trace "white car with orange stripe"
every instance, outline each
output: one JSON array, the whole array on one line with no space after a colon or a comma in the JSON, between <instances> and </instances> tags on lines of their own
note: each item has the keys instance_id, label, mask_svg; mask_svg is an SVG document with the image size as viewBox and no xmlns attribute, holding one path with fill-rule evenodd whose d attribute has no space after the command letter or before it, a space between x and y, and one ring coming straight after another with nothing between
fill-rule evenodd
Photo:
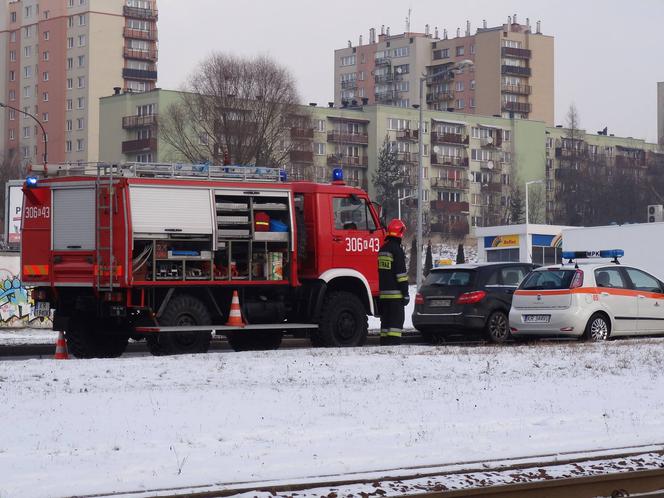
<instances>
[{"instance_id":1,"label":"white car with orange stripe","mask_svg":"<svg viewBox=\"0 0 664 498\"><path fill-rule=\"evenodd\" d=\"M604 340L612 336L664 334L664 283L641 269L620 265L617 258L623 256L623 250L605 251L563 253L563 258L571 261L566 264L543 267L533 270L522 282L514 294L509 317L511 333L514 338L533 336L574 336L593 341ZM571 260L591 257L614 258L613 262L597 263L575 263Z\"/></svg>"}]
</instances>

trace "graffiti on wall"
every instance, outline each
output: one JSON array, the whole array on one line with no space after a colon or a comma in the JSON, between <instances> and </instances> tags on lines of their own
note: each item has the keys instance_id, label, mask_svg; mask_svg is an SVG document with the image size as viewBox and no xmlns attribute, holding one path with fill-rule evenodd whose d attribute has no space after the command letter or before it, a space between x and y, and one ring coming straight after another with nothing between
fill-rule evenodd
<instances>
[{"instance_id":1,"label":"graffiti on wall","mask_svg":"<svg viewBox=\"0 0 664 498\"><path fill-rule=\"evenodd\" d=\"M4 268L0 268L0 327L30 327L49 328L52 326L50 319L38 318L34 316L34 304L27 290L23 286L19 276L14 275L12 271Z\"/></svg>"}]
</instances>

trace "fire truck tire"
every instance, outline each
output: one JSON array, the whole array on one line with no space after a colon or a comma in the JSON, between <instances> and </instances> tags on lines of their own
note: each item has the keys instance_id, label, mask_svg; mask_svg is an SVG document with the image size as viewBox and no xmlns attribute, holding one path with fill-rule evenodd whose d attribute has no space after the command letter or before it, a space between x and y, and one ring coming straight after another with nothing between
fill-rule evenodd
<instances>
[{"instance_id":1,"label":"fire truck tire","mask_svg":"<svg viewBox=\"0 0 664 498\"><path fill-rule=\"evenodd\" d=\"M150 353L156 356L179 354L185 354L204 353L208 351L211 339L211 332L182 332L149 334L145 337ZM208 309L202 301L191 295L181 294L172 298L158 322L164 326L184 326L188 325L197 326L211 324L211 317Z\"/></svg>"},{"instance_id":2,"label":"fire truck tire","mask_svg":"<svg viewBox=\"0 0 664 498\"><path fill-rule=\"evenodd\" d=\"M342 291L337 291L329 294L326 298L323 306L321 318L317 332L315 333L316 339L312 341L326 347L352 347L361 346L366 343L368 331L368 321L365 309L360 299L353 293Z\"/></svg>"},{"instance_id":3,"label":"fire truck tire","mask_svg":"<svg viewBox=\"0 0 664 498\"><path fill-rule=\"evenodd\" d=\"M121 356L126 349L128 342L129 336L123 334L106 332L103 324L99 324L95 325L95 321L91 318L82 317L72 319L71 324L65 335L68 351L77 358L113 358Z\"/></svg>"},{"instance_id":4,"label":"fire truck tire","mask_svg":"<svg viewBox=\"0 0 664 498\"><path fill-rule=\"evenodd\" d=\"M283 335L281 332L243 332L241 331L227 334L228 341L233 350L238 352L242 351L265 350L277 350L281 344Z\"/></svg>"}]
</instances>

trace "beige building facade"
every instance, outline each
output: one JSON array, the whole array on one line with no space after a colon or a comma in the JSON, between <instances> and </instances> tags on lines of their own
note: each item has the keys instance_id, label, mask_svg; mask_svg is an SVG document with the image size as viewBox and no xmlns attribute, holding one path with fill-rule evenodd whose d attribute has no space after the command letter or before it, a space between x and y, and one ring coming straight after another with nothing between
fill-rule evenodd
<instances>
[{"instance_id":1,"label":"beige building facade","mask_svg":"<svg viewBox=\"0 0 664 498\"><path fill-rule=\"evenodd\" d=\"M99 98L117 91L141 92L154 88L157 78L156 63L157 59L156 0L17 0L6 2L0 10L0 65L7 76L0 86L0 102L35 116L44 127L48 141L48 162L78 162L97 161L99 157ZM44 152L44 136L34 119L6 107L0 118L2 122L2 145L6 155L19 157L24 163L41 163Z\"/></svg>"},{"instance_id":2,"label":"beige building facade","mask_svg":"<svg viewBox=\"0 0 664 498\"><path fill-rule=\"evenodd\" d=\"M369 33L368 43L364 44L361 36L358 45L336 50L334 58L335 76L334 86L335 104L339 106L363 102L408 107L420 104L419 80L421 75L426 75L426 82L424 100L428 109L541 121L552 126L554 118L554 38L541 33L539 21L533 27L527 19L525 24L519 24L516 15L509 17L507 23L489 29L485 23L473 33L469 22L464 31L457 29L456 36L450 37L446 29L441 33L427 25L423 33L407 32L393 35L383 27L379 36L372 27ZM461 62L473 64L461 69L454 69Z\"/></svg>"}]
</instances>

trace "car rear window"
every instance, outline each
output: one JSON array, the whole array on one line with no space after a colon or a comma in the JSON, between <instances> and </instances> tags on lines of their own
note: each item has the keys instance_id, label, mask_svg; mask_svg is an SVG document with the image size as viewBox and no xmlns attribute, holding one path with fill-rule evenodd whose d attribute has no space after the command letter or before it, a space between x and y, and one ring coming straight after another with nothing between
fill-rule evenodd
<instances>
[{"instance_id":1,"label":"car rear window","mask_svg":"<svg viewBox=\"0 0 664 498\"><path fill-rule=\"evenodd\" d=\"M520 289L529 290L567 289L568 290L576 272L573 270L552 269L550 270L534 271L529 274L520 285Z\"/></svg>"},{"instance_id":2,"label":"car rear window","mask_svg":"<svg viewBox=\"0 0 664 498\"><path fill-rule=\"evenodd\" d=\"M454 270L450 269L448 270L436 270L431 272L426 278L424 283L425 285L448 286L470 286L473 282L475 274L475 271L471 270Z\"/></svg>"}]
</instances>

